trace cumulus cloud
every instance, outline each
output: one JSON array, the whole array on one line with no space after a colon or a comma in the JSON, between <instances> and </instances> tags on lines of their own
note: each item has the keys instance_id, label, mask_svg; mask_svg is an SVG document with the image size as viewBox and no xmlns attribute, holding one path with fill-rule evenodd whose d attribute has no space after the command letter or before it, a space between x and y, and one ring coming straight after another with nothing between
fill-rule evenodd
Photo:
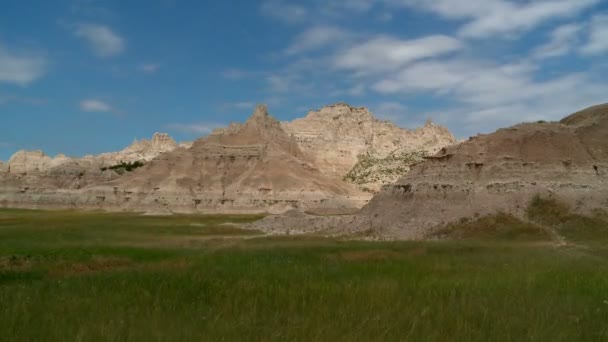
<instances>
[{"instance_id":1,"label":"cumulus cloud","mask_svg":"<svg viewBox=\"0 0 608 342\"><path fill-rule=\"evenodd\" d=\"M95 55L102 58L115 56L121 53L125 50L125 40L107 26L95 24L78 24L75 31L76 36L84 39L92 50Z\"/></svg>"},{"instance_id":2,"label":"cumulus cloud","mask_svg":"<svg viewBox=\"0 0 608 342\"><path fill-rule=\"evenodd\" d=\"M461 49L464 45L456 39L447 36L439 35L435 35L412 40L403 40L386 36L375 37L362 43L350 47L337 53L334 59L335 66L341 69L348 69L358 71L363 73L394 69L417 60L446 54Z\"/></svg>"},{"instance_id":3,"label":"cumulus cloud","mask_svg":"<svg viewBox=\"0 0 608 342\"><path fill-rule=\"evenodd\" d=\"M287 48L286 53L289 55L293 55L299 53L318 49L326 46L330 44L346 40L352 35L349 32L340 28L332 26L326 26L322 25L313 27L305 31L296 37L292 45Z\"/></svg>"},{"instance_id":4,"label":"cumulus cloud","mask_svg":"<svg viewBox=\"0 0 608 342\"><path fill-rule=\"evenodd\" d=\"M589 32L589 38L586 44L582 47L581 52L586 55L596 55L603 54L608 52L608 14L603 15L598 15L593 18L590 25Z\"/></svg>"},{"instance_id":5,"label":"cumulus cloud","mask_svg":"<svg viewBox=\"0 0 608 342\"><path fill-rule=\"evenodd\" d=\"M80 108L82 111L89 112L113 112L114 110L112 106L104 101L92 99L88 99L80 102Z\"/></svg>"},{"instance_id":6,"label":"cumulus cloud","mask_svg":"<svg viewBox=\"0 0 608 342\"><path fill-rule=\"evenodd\" d=\"M9 83L24 86L42 77L47 72L48 62L44 56L22 53L17 53L10 51L0 43L0 83Z\"/></svg>"},{"instance_id":7,"label":"cumulus cloud","mask_svg":"<svg viewBox=\"0 0 608 342\"><path fill-rule=\"evenodd\" d=\"M605 102L608 85L601 77L606 63L585 64L581 56L596 57L608 52L608 14L597 15L587 21L587 12L602 0L367 0L344 2L330 0L309 3L302 13L319 13L318 17L305 21L314 23L299 33L283 50L285 66L263 76L268 92L298 99L320 98L365 99L379 116L401 123L419 123L429 115L463 135L474 131L487 132L498 127L531 120L555 120L589 105ZM439 24L437 30L418 37L383 34L370 35L371 30L379 29L377 24L365 30L336 26L340 21L339 12L370 18L388 11L397 21L403 7L434 14L437 21L448 20L455 24L454 34L445 34L445 26ZM546 59L567 56L573 60L560 66ZM534 35L521 40L502 39L522 36L532 31ZM537 46L529 46L540 36L547 40Z\"/></svg>"},{"instance_id":8,"label":"cumulus cloud","mask_svg":"<svg viewBox=\"0 0 608 342\"><path fill-rule=\"evenodd\" d=\"M460 30L459 34L465 37L476 38L486 38L523 32L536 27L545 22L559 18L565 18L572 17L585 10L599 3L601 0L550 0L518 1L496 0L386 0L390 3L397 5L403 5L435 13L448 19L469 20Z\"/></svg>"},{"instance_id":9,"label":"cumulus cloud","mask_svg":"<svg viewBox=\"0 0 608 342\"><path fill-rule=\"evenodd\" d=\"M420 62L404 69L389 78L378 81L374 86L375 91L385 94L431 94L454 103L454 109L444 114L444 120L449 121L459 128L484 130L489 128L512 124L523 121L542 119L554 120L589 104L603 102L608 86L587 73L573 73L538 81L534 76L538 66L526 62L507 64L496 64L475 60L442 61Z\"/></svg>"},{"instance_id":10,"label":"cumulus cloud","mask_svg":"<svg viewBox=\"0 0 608 342\"><path fill-rule=\"evenodd\" d=\"M567 24L557 28L551 33L551 37L549 42L535 49L533 53L533 57L538 58L547 58L565 55L573 51L577 44L583 27L578 24Z\"/></svg>"}]
</instances>

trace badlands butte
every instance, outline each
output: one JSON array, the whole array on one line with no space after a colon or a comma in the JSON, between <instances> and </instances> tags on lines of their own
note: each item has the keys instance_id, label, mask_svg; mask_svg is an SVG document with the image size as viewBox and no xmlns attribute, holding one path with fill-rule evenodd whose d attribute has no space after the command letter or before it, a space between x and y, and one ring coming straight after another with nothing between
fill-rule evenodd
<instances>
[{"instance_id":1,"label":"badlands butte","mask_svg":"<svg viewBox=\"0 0 608 342\"><path fill-rule=\"evenodd\" d=\"M137 141L123 151L79 158L69 158L62 155L52 158L39 151L19 151L0 170L0 207L100 209L114 211L133 211L157 214L184 213L281 213L294 209L323 213L345 213L361 208L382 185L393 182L408 171L410 165L454 142L454 137L448 130L430 123L415 130L402 129L389 122L378 120L366 108L354 108L345 104L337 104L311 112L304 118L289 122L279 122L269 114L266 106L258 106L251 117L243 124L234 123L192 143L178 144L166 134L155 134L152 140Z\"/></svg>"},{"instance_id":2,"label":"badlands butte","mask_svg":"<svg viewBox=\"0 0 608 342\"><path fill-rule=\"evenodd\" d=\"M137 211L151 213L266 213L273 214L248 226L273 234L314 233L338 235L351 233L382 238L413 239L433 238L450 223L503 213L525 220L526 210L535 198L552 199L575 213L588 215L604 212L608 206L608 105L596 106L571 115L558 122L524 123L485 135L478 135L458 144L448 129L429 123L415 130L402 129L388 122L377 120L367 109L338 104L310 113L304 118L282 123L269 116L265 106L259 106L245 124L232 124L190 144L178 144L166 135L157 134L151 141L140 141L123 151L75 159L62 156L51 158L40 152L19 152L5 165L0 165L0 206L32 208L69 208Z\"/></svg>"}]
</instances>

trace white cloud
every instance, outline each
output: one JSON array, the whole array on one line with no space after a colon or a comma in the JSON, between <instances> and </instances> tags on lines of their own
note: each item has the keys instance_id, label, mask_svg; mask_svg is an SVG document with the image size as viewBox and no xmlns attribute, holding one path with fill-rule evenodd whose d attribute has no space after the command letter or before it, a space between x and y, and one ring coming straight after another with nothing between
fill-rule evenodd
<instances>
[{"instance_id":1,"label":"white cloud","mask_svg":"<svg viewBox=\"0 0 608 342\"><path fill-rule=\"evenodd\" d=\"M333 26L316 26L309 29L297 36L291 46L286 51L287 55L291 55L321 48L330 44L346 40L352 35L349 32Z\"/></svg>"},{"instance_id":2,"label":"white cloud","mask_svg":"<svg viewBox=\"0 0 608 342\"><path fill-rule=\"evenodd\" d=\"M304 7L299 5L285 3L284 1L278 0L267 0L262 3L260 8L263 14L274 18L283 22L291 24L298 23L302 22L306 20L309 14L308 10Z\"/></svg>"},{"instance_id":3,"label":"white cloud","mask_svg":"<svg viewBox=\"0 0 608 342\"><path fill-rule=\"evenodd\" d=\"M156 73L160 68L160 64L156 63L145 63L141 64L136 68L140 71L145 73L152 74Z\"/></svg>"},{"instance_id":4,"label":"white cloud","mask_svg":"<svg viewBox=\"0 0 608 342\"><path fill-rule=\"evenodd\" d=\"M533 57L538 58L546 58L562 56L572 52L579 39L580 33L582 30L582 25L576 24L568 24L556 28L551 34L551 38L548 43L537 48L533 53Z\"/></svg>"},{"instance_id":5,"label":"white cloud","mask_svg":"<svg viewBox=\"0 0 608 342\"><path fill-rule=\"evenodd\" d=\"M304 9L308 16L309 29L298 35L282 52L286 66L271 73L264 73L263 78L269 86L267 92L290 98L359 98L371 91L381 95L382 101L372 107L379 116L402 124L423 122L422 116L435 112L433 117L459 133L482 132L523 121L542 120L556 120L583 107L607 101L608 84L600 77L608 64L599 62L589 66L578 60L563 65L544 63L545 59L568 55L579 60L582 54L593 56L608 52L608 15L597 15L590 23L585 23L586 11L602 0L364 0L352 2L319 1ZM435 14L456 24L452 37L445 33L445 26L439 24L434 32L415 38L395 37L381 34L373 36L367 35L371 30L382 29L381 24L357 31L331 26L348 15L355 21L364 17L372 20L383 13L390 13L388 20L398 20L404 6ZM513 38L530 31L536 33L520 42L508 38ZM547 38L538 46L528 45L538 36ZM413 98L422 100L407 104ZM588 41L583 40L588 32ZM370 96L367 101L375 100Z\"/></svg>"},{"instance_id":6,"label":"white cloud","mask_svg":"<svg viewBox=\"0 0 608 342\"><path fill-rule=\"evenodd\" d=\"M608 14L603 15L598 15L593 18L590 25L589 39L587 43L582 47L581 52L586 55L597 55L602 54L608 52Z\"/></svg>"},{"instance_id":7,"label":"white cloud","mask_svg":"<svg viewBox=\"0 0 608 342\"><path fill-rule=\"evenodd\" d=\"M82 111L89 112L113 112L114 110L112 106L107 103L103 101L92 99L87 99L89 100L84 100L80 102L80 108Z\"/></svg>"},{"instance_id":8,"label":"white cloud","mask_svg":"<svg viewBox=\"0 0 608 342\"><path fill-rule=\"evenodd\" d=\"M174 123L166 126L167 130L174 131L184 133L204 135L211 133L215 129L220 128L226 126L221 124L213 123L196 123L188 124L178 123Z\"/></svg>"},{"instance_id":9,"label":"white cloud","mask_svg":"<svg viewBox=\"0 0 608 342\"><path fill-rule=\"evenodd\" d=\"M474 129L482 130L533 120L556 120L567 114L590 104L604 102L608 87L588 73L572 73L543 80L534 79L539 66L525 62L506 64L494 64L477 60L457 60L453 61L437 61L421 62L408 67L388 78L378 81L373 88L382 94L416 94L433 95L455 103L452 110L443 114L444 120L465 131Z\"/></svg>"},{"instance_id":10,"label":"white cloud","mask_svg":"<svg viewBox=\"0 0 608 342\"><path fill-rule=\"evenodd\" d=\"M43 56L28 54L18 54L10 51L2 45L0 43L0 83L9 83L24 86L40 78L46 73L48 64L47 60Z\"/></svg>"},{"instance_id":11,"label":"white cloud","mask_svg":"<svg viewBox=\"0 0 608 342\"><path fill-rule=\"evenodd\" d=\"M124 39L114 32L107 26L94 24L79 24L75 31L76 36L85 39L88 44L93 51L95 55L102 58L115 56L121 53L125 50L125 44Z\"/></svg>"},{"instance_id":12,"label":"white cloud","mask_svg":"<svg viewBox=\"0 0 608 342\"><path fill-rule=\"evenodd\" d=\"M360 44L355 45L342 51L339 51L334 60L336 67L343 69L348 69L358 71L363 73L395 69L406 64L422 59L446 54L461 49L463 46L461 42L451 37L440 35L436 35L418 39L410 40L402 40L391 37L382 36L373 38Z\"/></svg>"},{"instance_id":13,"label":"white cloud","mask_svg":"<svg viewBox=\"0 0 608 342\"><path fill-rule=\"evenodd\" d=\"M460 35L473 38L486 38L523 32L532 29L545 22L559 18L565 18L572 17L600 2L600 0L536 0L518 1L496 0L387 0L390 4L405 5L424 10L433 12L445 18L459 20L466 19L470 20L460 30Z\"/></svg>"}]
</instances>

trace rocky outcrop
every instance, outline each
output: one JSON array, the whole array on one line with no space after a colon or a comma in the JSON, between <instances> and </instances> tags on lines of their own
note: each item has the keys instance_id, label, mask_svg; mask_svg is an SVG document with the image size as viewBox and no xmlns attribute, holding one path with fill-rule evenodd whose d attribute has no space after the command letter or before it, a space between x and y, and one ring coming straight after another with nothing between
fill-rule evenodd
<instances>
[{"instance_id":1,"label":"rocky outcrop","mask_svg":"<svg viewBox=\"0 0 608 342\"><path fill-rule=\"evenodd\" d=\"M51 163L52 159L42 152L43 151L20 151L15 154L9 159L7 171L14 174L25 174L31 172L37 172L44 171L51 167Z\"/></svg>"},{"instance_id":2,"label":"rocky outcrop","mask_svg":"<svg viewBox=\"0 0 608 342\"><path fill-rule=\"evenodd\" d=\"M388 186L369 203L360 213L360 228L372 229L381 234L406 239L418 239L426 237L435 228L463 218L472 218L502 212L511 213L522 217L531 199L537 195L554 197L571 206L574 211L584 214L596 208L605 208L608 204L608 105L591 108L568 117L558 123L543 123L523 124L500 130L492 134L477 136L459 145L446 148L426 161L414 167L412 171L395 184Z\"/></svg>"},{"instance_id":3,"label":"rocky outcrop","mask_svg":"<svg viewBox=\"0 0 608 342\"><path fill-rule=\"evenodd\" d=\"M151 140L136 140L127 148L119 152L101 154L93 158L98 160L105 165L113 165L122 162L149 161L164 153L172 151L181 146L166 133L155 133Z\"/></svg>"},{"instance_id":4,"label":"rocky outcrop","mask_svg":"<svg viewBox=\"0 0 608 342\"><path fill-rule=\"evenodd\" d=\"M163 133L155 133L151 140L146 140L136 141L130 146L121 151L117 152L106 153L98 155L88 155L82 158L71 158L61 154L54 157L50 157L40 150L34 151L29 151L23 150L16 153L11 157L6 166L6 172L17 175L34 174L41 175L74 171L83 172L91 171L123 162L130 163L137 161L147 162L164 153L174 150L180 146L168 135Z\"/></svg>"},{"instance_id":5,"label":"rocky outcrop","mask_svg":"<svg viewBox=\"0 0 608 342\"><path fill-rule=\"evenodd\" d=\"M4 170L0 169L0 195L7 204L16 199L12 194L16 193L18 197L24 194L58 193L62 195L91 186L101 184L121 177L122 173L120 169L110 169L108 168L120 163L132 163L138 161L146 162L161 154L178 148L177 143L167 135L156 133L151 140L136 141L134 144L119 152L107 153L95 156L86 156L82 158L70 158L61 154L54 157L49 157L41 151L20 151L14 154L5 166ZM40 199L27 197L19 200L25 202L22 206L27 207L40 204ZM56 203L50 204L62 206L63 199L59 198ZM73 192L74 197L78 197L79 193ZM47 202L54 202L52 198Z\"/></svg>"},{"instance_id":6,"label":"rocky outcrop","mask_svg":"<svg viewBox=\"0 0 608 342\"><path fill-rule=\"evenodd\" d=\"M425 161L415 165L409 173L394 184L388 185L367 204L360 212L353 216L326 219L305 215L298 219L291 217L270 217L254 224L255 228L277 233L298 227L301 232L311 231L342 234L357 233L366 236L412 240L430 237L449 223L504 212L525 219L525 211L532 199L537 196L553 198L569 206L572 211L581 214L608 207L608 105L594 107L572 115L559 122L522 124L499 130L492 134L475 136L463 143L445 148L435 155L426 157Z\"/></svg>"},{"instance_id":7,"label":"rocky outcrop","mask_svg":"<svg viewBox=\"0 0 608 342\"><path fill-rule=\"evenodd\" d=\"M342 181L329 178L319 171L311 161L307 160L294 139L283 130L280 123L269 115L265 106L259 106L249 120L244 125L234 125L226 129L217 131L208 137L197 140L190 149L179 149L162 155L140 169L95 190L99 192L106 192L105 203L123 207L154 211L193 212L282 212L296 208L304 210L321 206L329 201L349 201L351 208L360 207L369 197Z\"/></svg>"},{"instance_id":8,"label":"rocky outcrop","mask_svg":"<svg viewBox=\"0 0 608 342\"><path fill-rule=\"evenodd\" d=\"M429 121L425 126L414 130L403 129L390 122L378 120L367 108L357 108L341 103L310 112L306 117L282 124L285 130L294 136L300 148L319 168L324 174L337 178L343 178L351 173L346 180L363 188L378 190L384 184L388 184L409 171L409 164L391 163L395 156L434 154L442 148L456 142L455 138L446 128L436 125ZM356 165L358 172L351 172ZM407 163L407 158L401 158L401 161ZM386 171L378 173L377 168ZM364 163L358 163L364 158ZM366 175L361 177L353 176Z\"/></svg>"},{"instance_id":9,"label":"rocky outcrop","mask_svg":"<svg viewBox=\"0 0 608 342\"><path fill-rule=\"evenodd\" d=\"M178 144L166 134L157 134L150 140L137 141L122 151L81 158L49 157L40 152L18 152L9 163L10 172L0 173L0 206L76 208L162 212L249 213L278 213L293 209L324 214L354 212L371 198L371 194L360 189L390 181L409 171L409 165L425 155L453 141L453 137L445 129L430 123L422 128L412 131L378 120L366 109L340 104L327 107L291 123L281 123L270 116L265 106L258 107L246 124L234 123L192 143ZM136 169L131 167L135 161L145 161L145 166Z\"/></svg>"},{"instance_id":10,"label":"rocky outcrop","mask_svg":"<svg viewBox=\"0 0 608 342\"><path fill-rule=\"evenodd\" d=\"M424 160L427 155L426 151L411 152L403 151L395 151L385 157L376 157L371 154L360 155L357 162L349 172L344 176L344 180L350 183L359 185L363 191L375 193L379 190L381 185L392 184L410 171L412 165Z\"/></svg>"}]
</instances>

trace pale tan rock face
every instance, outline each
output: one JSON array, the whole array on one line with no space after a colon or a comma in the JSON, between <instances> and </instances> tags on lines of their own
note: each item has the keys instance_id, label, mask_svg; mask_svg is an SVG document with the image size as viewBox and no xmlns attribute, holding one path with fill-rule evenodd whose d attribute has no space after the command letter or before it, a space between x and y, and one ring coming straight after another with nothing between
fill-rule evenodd
<instances>
[{"instance_id":1,"label":"pale tan rock face","mask_svg":"<svg viewBox=\"0 0 608 342\"><path fill-rule=\"evenodd\" d=\"M306 209L317 207L328 201L344 200L340 205L352 208L360 207L368 197L342 181L325 176L310 161L305 159L295 140L283 130L280 123L269 115L265 106L260 106L244 125L234 125L227 129L217 131L208 137L197 140L190 149L178 149L160 156L142 168L112 182L107 186L120 192L132 194L118 199L119 204L153 210L220 212L282 212L293 208ZM356 195L362 195L359 203Z\"/></svg>"},{"instance_id":2,"label":"pale tan rock face","mask_svg":"<svg viewBox=\"0 0 608 342\"><path fill-rule=\"evenodd\" d=\"M96 155L91 155L80 158L71 158L64 155L60 154L53 158L49 157L41 151L30 151L22 150L14 154L8 162L6 167L10 173L15 174L38 173L44 173L65 166L72 169L76 164L84 170L91 168L100 168L104 166L111 166L121 162L149 161L161 154L174 150L180 146L167 134L161 133L155 133L151 140L145 140L136 141L130 146L119 152L113 152Z\"/></svg>"},{"instance_id":3,"label":"pale tan rock face","mask_svg":"<svg viewBox=\"0 0 608 342\"><path fill-rule=\"evenodd\" d=\"M105 165L114 165L121 162L129 162L142 161L146 162L151 160L163 153L170 152L181 146L167 134L163 133L154 133L152 140L146 140L134 141L132 145L119 152L101 154L95 158Z\"/></svg>"},{"instance_id":4,"label":"pale tan rock face","mask_svg":"<svg viewBox=\"0 0 608 342\"><path fill-rule=\"evenodd\" d=\"M370 155L376 158L393 158L372 167L359 167L363 173L381 174L384 169L406 171L405 159L392 157L410 153L431 152L453 141L453 137L443 128L430 124L416 130L406 130L389 123L378 120L365 108L352 108L344 103L324 108L292 123L280 123L269 115L266 106L259 106L245 124L232 124L192 143L180 145L165 134L155 134L152 140L137 141L122 151L75 159L59 156L53 159L43 155L23 156L15 159L17 169L32 170L26 175L20 174L0 182L0 188L4 186L19 195L3 195L0 189L0 201L30 203L35 205L163 212L280 212L294 208L322 213L349 212L361 207L371 197L370 193L361 191L361 182L355 186L343 180L362 155ZM120 162L145 161L146 166L131 172L118 172L106 169ZM397 173L391 177L384 176L365 181L377 187L401 174Z\"/></svg>"},{"instance_id":5,"label":"pale tan rock face","mask_svg":"<svg viewBox=\"0 0 608 342\"><path fill-rule=\"evenodd\" d=\"M403 129L390 122L378 120L367 108L355 108L345 104L336 104L309 113L305 118L297 119L291 122L283 122L282 126L288 133L293 135L302 151L317 165L322 172L335 178L344 178L357 163L360 156L370 156L374 159L383 159L396 154L400 155L409 153L432 154L444 147L455 143L457 139L445 128L428 122L425 126L414 130ZM381 177L368 183L359 183L369 187L378 188L382 185L395 180L393 176Z\"/></svg>"},{"instance_id":6,"label":"pale tan rock face","mask_svg":"<svg viewBox=\"0 0 608 342\"><path fill-rule=\"evenodd\" d=\"M570 206L574 212L588 215L597 209L605 210L608 206L608 104L590 108L570 116L560 122L523 124L499 130L492 134L476 136L462 143L446 147L434 156L427 157L425 162L415 165L409 173L394 184L388 185L355 215L327 218L305 215L270 216L250 226L275 234L315 232L329 234L364 233L377 238L415 240L428 238L446 225L464 218L469 219L504 212L526 219L526 208L535 196L551 197Z\"/></svg>"},{"instance_id":7,"label":"pale tan rock face","mask_svg":"<svg viewBox=\"0 0 608 342\"><path fill-rule=\"evenodd\" d=\"M37 150L38 151L20 151L13 155L8 162L8 172L14 174L24 174L34 172L38 172L47 170L51 165L52 159L41 151Z\"/></svg>"},{"instance_id":8,"label":"pale tan rock face","mask_svg":"<svg viewBox=\"0 0 608 342\"><path fill-rule=\"evenodd\" d=\"M0 173L7 172L8 172L8 165L5 163L1 161L0 162Z\"/></svg>"}]
</instances>

